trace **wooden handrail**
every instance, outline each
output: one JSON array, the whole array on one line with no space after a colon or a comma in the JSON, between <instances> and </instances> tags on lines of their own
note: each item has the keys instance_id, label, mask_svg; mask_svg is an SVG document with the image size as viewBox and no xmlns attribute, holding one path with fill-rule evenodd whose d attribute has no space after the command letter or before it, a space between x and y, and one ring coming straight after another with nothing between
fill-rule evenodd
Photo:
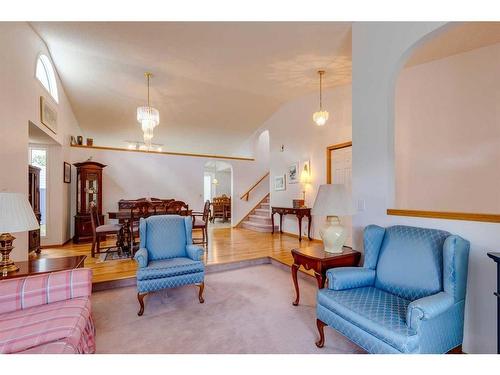
<instances>
[{"instance_id":1,"label":"wooden handrail","mask_svg":"<svg viewBox=\"0 0 500 375\"><path fill-rule=\"evenodd\" d=\"M268 172L263 176L254 184L240 197L240 199L244 199L247 201L248 201L250 192L260 184L265 178L269 176L270 172Z\"/></svg>"}]
</instances>

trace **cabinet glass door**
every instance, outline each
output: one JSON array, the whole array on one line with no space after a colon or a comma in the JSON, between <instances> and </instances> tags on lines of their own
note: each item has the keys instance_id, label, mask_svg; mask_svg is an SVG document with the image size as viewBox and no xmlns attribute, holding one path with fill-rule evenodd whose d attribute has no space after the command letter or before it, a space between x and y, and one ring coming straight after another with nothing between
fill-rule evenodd
<instances>
[{"instance_id":1,"label":"cabinet glass door","mask_svg":"<svg viewBox=\"0 0 500 375\"><path fill-rule=\"evenodd\" d=\"M98 175L95 173L89 173L86 175L85 188L85 200L87 212L89 210L91 201L92 203L93 201L96 206L98 206L98 188L99 190L98 181Z\"/></svg>"}]
</instances>

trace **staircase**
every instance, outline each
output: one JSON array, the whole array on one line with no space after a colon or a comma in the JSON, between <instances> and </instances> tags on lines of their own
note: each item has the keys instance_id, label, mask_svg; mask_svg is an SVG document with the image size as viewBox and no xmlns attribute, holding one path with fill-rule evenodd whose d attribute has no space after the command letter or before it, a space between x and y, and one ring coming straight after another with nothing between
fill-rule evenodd
<instances>
[{"instance_id":1,"label":"staircase","mask_svg":"<svg viewBox=\"0 0 500 375\"><path fill-rule=\"evenodd\" d=\"M261 232L272 232L272 224L270 214L271 213L269 201L269 193L246 217L241 223L241 227L251 230ZM279 226L275 225L275 230L277 230Z\"/></svg>"}]
</instances>

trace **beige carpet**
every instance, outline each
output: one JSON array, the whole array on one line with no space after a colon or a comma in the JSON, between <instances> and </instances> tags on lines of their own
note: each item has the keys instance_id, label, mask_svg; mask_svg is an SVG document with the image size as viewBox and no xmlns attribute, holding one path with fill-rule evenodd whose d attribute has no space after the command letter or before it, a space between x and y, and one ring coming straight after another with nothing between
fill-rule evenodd
<instances>
[{"instance_id":1,"label":"beige carpet","mask_svg":"<svg viewBox=\"0 0 500 375\"><path fill-rule=\"evenodd\" d=\"M290 273L273 265L261 265L206 275L205 303L199 305L196 286L187 286L153 294L146 297L146 310L142 317L137 316L138 306L135 286L93 293L92 299L97 335L97 353L361 353L361 349L330 328L325 328L326 342L324 349L319 349L313 344L317 337L315 321L315 302L316 288L312 278L300 279L301 295L301 304L297 307L292 306L294 292Z\"/></svg>"}]
</instances>

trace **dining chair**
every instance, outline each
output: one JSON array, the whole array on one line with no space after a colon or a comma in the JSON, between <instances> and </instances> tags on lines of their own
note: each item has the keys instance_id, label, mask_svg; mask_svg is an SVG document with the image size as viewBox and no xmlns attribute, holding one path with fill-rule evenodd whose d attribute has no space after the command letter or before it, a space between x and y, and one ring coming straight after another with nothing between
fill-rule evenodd
<instances>
[{"instance_id":1,"label":"dining chair","mask_svg":"<svg viewBox=\"0 0 500 375\"><path fill-rule=\"evenodd\" d=\"M97 211L97 207L95 203L91 201L89 209L91 218L92 236L93 237L91 251L91 256L95 258L95 254L101 253L101 249L100 242L102 236L106 237L108 235L116 235L117 239L116 246L114 246L103 248L106 252L115 247L117 251L121 251L123 243L121 243L123 227L121 224L106 224L102 225L100 224L99 215Z\"/></svg>"},{"instance_id":2,"label":"dining chair","mask_svg":"<svg viewBox=\"0 0 500 375\"><path fill-rule=\"evenodd\" d=\"M224 204L224 221L227 221L231 219L231 198L227 198L226 202Z\"/></svg>"},{"instance_id":3,"label":"dining chair","mask_svg":"<svg viewBox=\"0 0 500 375\"><path fill-rule=\"evenodd\" d=\"M210 207L211 205L209 200L207 200L204 205L204 208L202 212L196 211L192 211L193 223L193 229L202 229L202 237L201 242L198 242L200 238L192 239L197 241L192 243L208 245L208 224L210 213ZM196 218L201 217L201 220Z\"/></svg>"},{"instance_id":4,"label":"dining chair","mask_svg":"<svg viewBox=\"0 0 500 375\"><path fill-rule=\"evenodd\" d=\"M139 238L139 219L147 217L151 215L153 209L151 203L147 201L138 201L131 207L130 224L131 241L132 247L131 252L134 253L134 247L138 246L139 242L134 239Z\"/></svg>"},{"instance_id":5,"label":"dining chair","mask_svg":"<svg viewBox=\"0 0 500 375\"><path fill-rule=\"evenodd\" d=\"M170 201L166 206L165 210L165 214L170 215L177 215L186 216L186 214L189 208L187 204L185 202L181 201Z\"/></svg>"},{"instance_id":6,"label":"dining chair","mask_svg":"<svg viewBox=\"0 0 500 375\"><path fill-rule=\"evenodd\" d=\"M224 209L223 202L219 199L221 198L214 197L212 200L212 208L210 220L213 224L214 223L216 218L224 218Z\"/></svg>"}]
</instances>

